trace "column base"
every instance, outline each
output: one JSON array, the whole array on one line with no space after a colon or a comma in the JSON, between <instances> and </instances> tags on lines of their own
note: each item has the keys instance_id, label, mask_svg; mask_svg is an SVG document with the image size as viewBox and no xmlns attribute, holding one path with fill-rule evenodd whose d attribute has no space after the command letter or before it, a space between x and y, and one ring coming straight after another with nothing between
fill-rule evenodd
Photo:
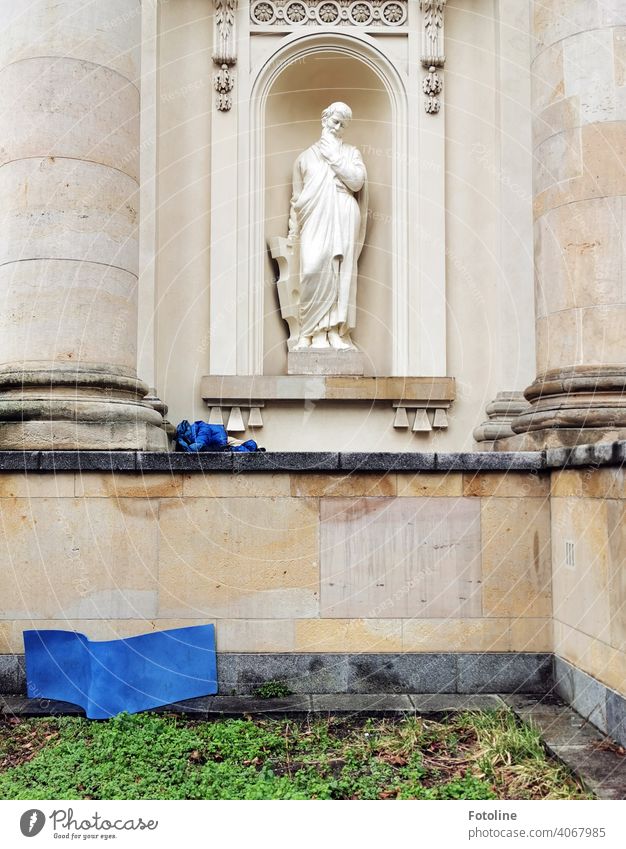
<instances>
[{"instance_id":1,"label":"column base","mask_svg":"<svg viewBox=\"0 0 626 849\"><path fill-rule=\"evenodd\" d=\"M550 372L538 378L524 393L530 405L526 412L521 413L511 424L512 430L519 438L513 437L498 441L497 450L522 450L564 446L568 447L599 442L610 442L624 438L626 431L626 368L622 366L606 366L602 367L579 367ZM506 444L501 448L500 441Z\"/></svg>"},{"instance_id":2,"label":"column base","mask_svg":"<svg viewBox=\"0 0 626 849\"><path fill-rule=\"evenodd\" d=\"M143 399L149 388L131 374L114 374L95 368L38 368L29 366L28 370L9 367L0 368L0 450L128 450L169 451L169 441L162 415Z\"/></svg>"},{"instance_id":3,"label":"column base","mask_svg":"<svg viewBox=\"0 0 626 849\"><path fill-rule=\"evenodd\" d=\"M498 393L496 397L486 408L488 419L474 430L473 435L481 450L492 450L495 441L513 436L512 423L518 416L527 410L529 406L522 392L516 391L504 391Z\"/></svg>"},{"instance_id":4,"label":"column base","mask_svg":"<svg viewBox=\"0 0 626 849\"><path fill-rule=\"evenodd\" d=\"M19 423L7 423L0 421L0 450L17 450L21 451L42 450L65 450L69 451L90 450L112 451L121 450L160 451L165 452L169 451L169 438L162 428L149 425L122 423L94 422L90 423L50 421Z\"/></svg>"},{"instance_id":5,"label":"column base","mask_svg":"<svg viewBox=\"0 0 626 849\"><path fill-rule=\"evenodd\" d=\"M154 390L150 390L149 394L142 401L148 404L159 413L160 413L163 419L163 426L166 432L168 438L169 450L175 450L176 428L167 418L168 406L154 392Z\"/></svg>"}]
</instances>

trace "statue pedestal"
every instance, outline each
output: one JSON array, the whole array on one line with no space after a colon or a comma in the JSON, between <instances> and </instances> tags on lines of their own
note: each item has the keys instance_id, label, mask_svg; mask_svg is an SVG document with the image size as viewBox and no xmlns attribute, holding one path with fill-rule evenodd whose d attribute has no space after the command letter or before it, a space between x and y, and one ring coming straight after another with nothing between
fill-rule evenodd
<instances>
[{"instance_id":1,"label":"statue pedestal","mask_svg":"<svg viewBox=\"0 0 626 849\"><path fill-rule=\"evenodd\" d=\"M288 375L353 375L362 376L364 372L364 365L365 357L363 353L358 351L338 351L334 349L313 349L306 351L289 351L288 356Z\"/></svg>"}]
</instances>

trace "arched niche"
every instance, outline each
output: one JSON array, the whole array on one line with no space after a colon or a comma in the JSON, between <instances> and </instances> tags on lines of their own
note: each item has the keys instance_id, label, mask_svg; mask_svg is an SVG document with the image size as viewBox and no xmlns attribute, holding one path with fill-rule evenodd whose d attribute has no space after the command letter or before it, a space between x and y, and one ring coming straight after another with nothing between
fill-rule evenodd
<instances>
[{"instance_id":1,"label":"arched niche","mask_svg":"<svg viewBox=\"0 0 626 849\"><path fill-rule=\"evenodd\" d=\"M251 98L253 147L251 182L253 190L251 263L250 281L264 281L251 298L255 318L252 344L256 373L285 374L287 363L287 327L280 314L275 282L275 269L267 249L267 237L287 234L293 163L301 151L319 139L321 111L332 102L341 99L351 106L354 117L344 140L360 148L368 171L369 199L368 225L365 244L360 260L357 299L357 327L353 337L366 356L369 374L393 374L399 348L405 344L401 304L406 295L407 240L405 207L406 199L406 107L404 85L383 56L360 39L334 35L301 37L269 58L258 78Z\"/></svg>"}]
</instances>

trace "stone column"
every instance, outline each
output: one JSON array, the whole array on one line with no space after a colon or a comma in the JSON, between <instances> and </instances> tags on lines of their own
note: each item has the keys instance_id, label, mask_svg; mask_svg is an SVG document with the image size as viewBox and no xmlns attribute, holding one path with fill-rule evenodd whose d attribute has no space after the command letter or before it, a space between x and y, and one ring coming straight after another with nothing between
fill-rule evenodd
<instances>
[{"instance_id":1,"label":"stone column","mask_svg":"<svg viewBox=\"0 0 626 849\"><path fill-rule=\"evenodd\" d=\"M167 449L162 416L143 400L148 388L136 376L138 246L139 66L141 31L141 0L30 0L26 2L0 1L0 300L0 449Z\"/></svg>"},{"instance_id":2,"label":"stone column","mask_svg":"<svg viewBox=\"0 0 626 849\"><path fill-rule=\"evenodd\" d=\"M537 380L525 391L532 408L513 423L515 433L529 433L528 444L570 444L622 437L626 431L626 269L623 237L626 231L626 5L623 0L532 0L534 51L532 71L537 358Z\"/></svg>"}]
</instances>

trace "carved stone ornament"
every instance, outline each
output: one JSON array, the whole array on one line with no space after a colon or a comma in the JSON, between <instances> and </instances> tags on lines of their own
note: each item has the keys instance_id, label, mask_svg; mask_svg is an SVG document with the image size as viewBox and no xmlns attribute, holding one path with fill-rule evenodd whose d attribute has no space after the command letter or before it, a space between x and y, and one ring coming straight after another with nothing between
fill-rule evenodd
<instances>
[{"instance_id":1,"label":"carved stone ornament","mask_svg":"<svg viewBox=\"0 0 626 849\"><path fill-rule=\"evenodd\" d=\"M422 43L422 54L421 58L422 64L426 67L433 65L440 67L445 64L444 43L444 13L446 0L420 0L420 7L423 14Z\"/></svg>"},{"instance_id":2,"label":"carved stone ornament","mask_svg":"<svg viewBox=\"0 0 626 849\"><path fill-rule=\"evenodd\" d=\"M220 70L214 74L214 87L217 93L216 106L219 111L227 111L231 109L232 105L232 98L231 93L234 86L235 76L225 63Z\"/></svg>"},{"instance_id":3,"label":"carved stone ornament","mask_svg":"<svg viewBox=\"0 0 626 849\"><path fill-rule=\"evenodd\" d=\"M311 25L324 26L355 26L360 27L377 26L400 27L406 24L408 19L408 0L257 0L250 5L250 20L253 25L264 27L274 26L287 27Z\"/></svg>"},{"instance_id":4,"label":"carved stone ornament","mask_svg":"<svg viewBox=\"0 0 626 849\"><path fill-rule=\"evenodd\" d=\"M443 79L437 72L437 68L443 68L445 63L444 40L444 17L446 0L420 0L420 8L423 16L422 25L422 47L421 64L429 70L423 82L423 90L427 97L425 101L425 109L428 114L437 114L441 108L439 97L443 88Z\"/></svg>"},{"instance_id":5,"label":"carved stone ornament","mask_svg":"<svg viewBox=\"0 0 626 849\"><path fill-rule=\"evenodd\" d=\"M438 96L441 92L443 87L442 79L436 70L435 66L430 66L428 75L423 79L422 87L424 92L427 96L425 103L425 109L428 114L436 114L440 111L441 105Z\"/></svg>"},{"instance_id":6,"label":"carved stone ornament","mask_svg":"<svg viewBox=\"0 0 626 849\"><path fill-rule=\"evenodd\" d=\"M232 106L232 97L231 93L234 86L235 77L230 68L236 64L237 59L236 50L235 23L237 7L237 0L213 0L215 12L214 17L214 44L213 61L220 68L214 75L214 87L217 93L216 106L219 111L229 111Z\"/></svg>"}]
</instances>

